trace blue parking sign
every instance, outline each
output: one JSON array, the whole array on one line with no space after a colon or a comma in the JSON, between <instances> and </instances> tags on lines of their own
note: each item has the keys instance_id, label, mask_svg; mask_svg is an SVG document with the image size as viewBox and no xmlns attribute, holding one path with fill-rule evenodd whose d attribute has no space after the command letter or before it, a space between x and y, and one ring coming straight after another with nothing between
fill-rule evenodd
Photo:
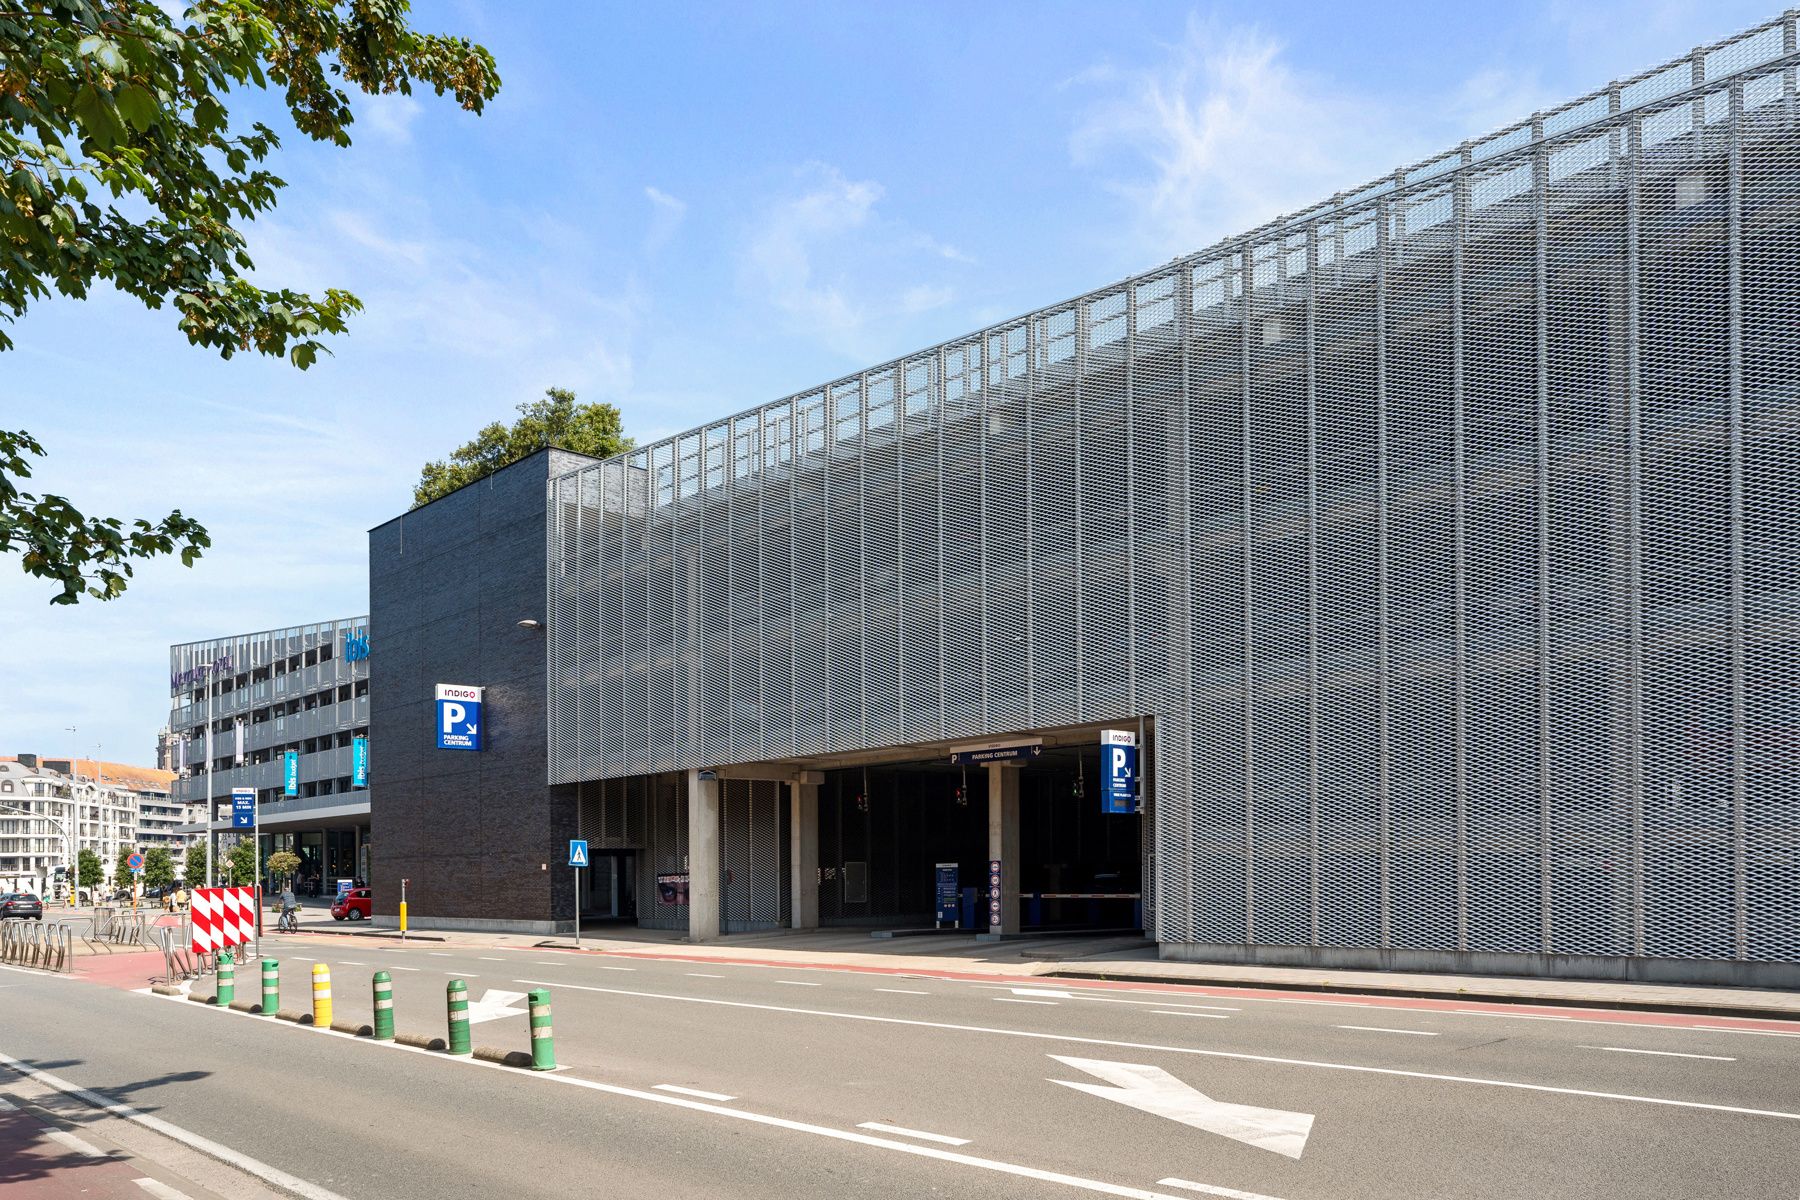
<instances>
[{"instance_id":1,"label":"blue parking sign","mask_svg":"<svg viewBox=\"0 0 1800 1200\"><path fill-rule=\"evenodd\" d=\"M1129 731L1105 730L1101 735L1102 777L1101 797L1103 813L1118 815L1138 812L1138 751L1135 734Z\"/></svg>"},{"instance_id":2,"label":"blue parking sign","mask_svg":"<svg viewBox=\"0 0 1800 1200\"><path fill-rule=\"evenodd\" d=\"M444 749L478 751L482 750L482 707L483 689L476 686L437 684L436 691L437 748Z\"/></svg>"}]
</instances>

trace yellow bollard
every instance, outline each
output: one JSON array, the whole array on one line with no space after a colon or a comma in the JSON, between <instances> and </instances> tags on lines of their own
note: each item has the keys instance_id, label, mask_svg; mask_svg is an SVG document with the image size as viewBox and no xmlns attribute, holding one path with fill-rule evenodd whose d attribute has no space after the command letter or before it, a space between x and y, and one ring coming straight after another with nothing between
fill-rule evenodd
<instances>
[{"instance_id":1,"label":"yellow bollard","mask_svg":"<svg viewBox=\"0 0 1800 1200\"><path fill-rule=\"evenodd\" d=\"M399 904L399 929L403 936L408 930L408 908L406 900L402 900Z\"/></svg>"},{"instance_id":2,"label":"yellow bollard","mask_svg":"<svg viewBox=\"0 0 1800 1200\"><path fill-rule=\"evenodd\" d=\"M333 1011L329 967L322 963L315 963L312 969L313 999L313 1025L317 1028L330 1028L333 1020Z\"/></svg>"}]
</instances>

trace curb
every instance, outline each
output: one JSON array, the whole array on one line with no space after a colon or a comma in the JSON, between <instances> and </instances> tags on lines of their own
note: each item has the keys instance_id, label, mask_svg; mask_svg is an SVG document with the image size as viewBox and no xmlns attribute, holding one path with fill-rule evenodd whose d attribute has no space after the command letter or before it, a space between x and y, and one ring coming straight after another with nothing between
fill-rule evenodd
<instances>
[{"instance_id":1,"label":"curb","mask_svg":"<svg viewBox=\"0 0 1800 1200\"><path fill-rule=\"evenodd\" d=\"M1173 978L1163 975L1130 972L1080 972L1052 969L1039 973L1036 978L1141 983L1169 986L1195 986L1350 995L1366 995L1482 1003L1589 1009L1611 1009L1697 1016L1711 1016L1800 1022L1800 1012L1746 1004L1688 1004L1652 1001L1634 1001L1628 998L1552 997L1511 994L1480 994L1461 989L1418 987L1373 983L1341 984L1324 981L1250 981L1234 978L1202 977Z\"/></svg>"},{"instance_id":2,"label":"curb","mask_svg":"<svg viewBox=\"0 0 1800 1200\"><path fill-rule=\"evenodd\" d=\"M435 1051L446 1051L448 1047L445 1039L418 1034L397 1032L394 1041L400 1044L419 1049Z\"/></svg>"},{"instance_id":3,"label":"curb","mask_svg":"<svg viewBox=\"0 0 1800 1200\"><path fill-rule=\"evenodd\" d=\"M531 1069L533 1064L532 1056L528 1053L517 1051L507 1051L491 1047L482 1046L474 1048L472 1056L477 1059L504 1066L527 1069Z\"/></svg>"}]
</instances>

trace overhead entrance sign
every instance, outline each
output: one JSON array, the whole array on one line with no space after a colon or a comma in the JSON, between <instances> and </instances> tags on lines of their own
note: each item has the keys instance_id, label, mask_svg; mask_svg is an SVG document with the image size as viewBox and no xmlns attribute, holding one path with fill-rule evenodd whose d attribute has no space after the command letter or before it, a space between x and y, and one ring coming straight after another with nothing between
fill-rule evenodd
<instances>
[{"instance_id":1,"label":"overhead entrance sign","mask_svg":"<svg viewBox=\"0 0 1800 1200\"><path fill-rule=\"evenodd\" d=\"M483 688L468 685L438 684L436 688L437 748L477 751L482 750L482 710Z\"/></svg>"},{"instance_id":2,"label":"overhead entrance sign","mask_svg":"<svg viewBox=\"0 0 1800 1200\"><path fill-rule=\"evenodd\" d=\"M1041 757L1043 747L1040 743L1004 746L952 752L950 758L951 765L975 765L998 762Z\"/></svg>"},{"instance_id":3,"label":"overhead entrance sign","mask_svg":"<svg viewBox=\"0 0 1800 1200\"><path fill-rule=\"evenodd\" d=\"M1138 811L1138 750L1134 731L1104 730L1101 734L1102 758L1102 812L1108 814L1130 814Z\"/></svg>"},{"instance_id":4,"label":"overhead entrance sign","mask_svg":"<svg viewBox=\"0 0 1800 1200\"><path fill-rule=\"evenodd\" d=\"M255 827L256 807L256 791L252 788L232 788L232 828L237 829L246 829Z\"/></svg>"},{"instance_id":5,"label":"overhead entrance sign","mask_svg":"<svg viewBox=\"0 0 1800 1200\"><path fill-rule=\"evenodd\" d=\"M588 844L585 839L571 839L569 843L569 858L568 865L572 867L585 867L589 866Z\"/></svg>"}]
</instances>

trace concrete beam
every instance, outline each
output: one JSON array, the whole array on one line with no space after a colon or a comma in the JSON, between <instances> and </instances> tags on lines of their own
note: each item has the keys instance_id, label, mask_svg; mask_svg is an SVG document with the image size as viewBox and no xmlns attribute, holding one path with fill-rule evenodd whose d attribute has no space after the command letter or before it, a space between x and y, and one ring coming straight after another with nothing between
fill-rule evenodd
<instances>
[{"instance_id":1,"label":"concrete beam","mask_svg":"<svg viewBox=\"0 0 1800 1200\"><path fill-rule=\"evenodd\" d=\"M816 784L823 783L823 771L805 770L793 765L776 763L757 763L722 766L713 769L714 776L720 779L791 783L798 782Z\"/></svg>"}]
</instances>

